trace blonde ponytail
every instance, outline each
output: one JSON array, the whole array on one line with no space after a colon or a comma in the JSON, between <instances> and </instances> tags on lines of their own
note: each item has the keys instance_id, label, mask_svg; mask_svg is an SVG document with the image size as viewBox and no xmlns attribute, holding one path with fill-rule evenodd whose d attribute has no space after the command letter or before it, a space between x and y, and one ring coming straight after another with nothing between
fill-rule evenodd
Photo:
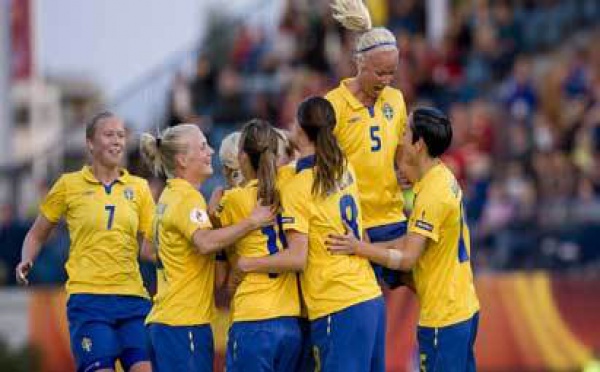
<instances>
[{"instance_id":1,"label":"blonde ponytail","mask_svg":"<svg viewBox=\"0 0 600 372\"><path fill-rule=\"evenodd\" d=\"M333 17L344 27L352 31L363 32L369 31L372 27L372 21L368 9L362 0L333 0L331 7L333 11Z\"/></svg>"},{"instance_id":2,"label":"blonde ponytail","mask_svg":"<svg viewBox=\"0 0 600 372\"><path fill-rule=\"evenodd\" d=\"M371 18L368 9L362 0L333 0L331 7L333 11L333 17L344 27L349 30L362 33L358 39L355 49L355 53L359 55L374 49L383 50L397 50L397 42L393 33L387 29L380 27L372 28Z\"/></svg>"},{"instance_id":3,"label":"blonde ponytail","mask_svg":"<svg viewBox=\"0 0 600 372\"><path fill-rule=\"evenodd\" d=\"M142 133L140 140L140 149L141 157L143 161L150 171L155 175L161 174L162 164L158 148L158 139L151 134L147 133Z\"/></svg>"}]
</instances>

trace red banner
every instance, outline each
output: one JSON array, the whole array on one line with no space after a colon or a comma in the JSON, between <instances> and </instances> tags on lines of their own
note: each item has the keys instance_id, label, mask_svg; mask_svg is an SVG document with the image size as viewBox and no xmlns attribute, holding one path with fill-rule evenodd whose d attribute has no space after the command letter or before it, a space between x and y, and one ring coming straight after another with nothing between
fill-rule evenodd
<instances>
[{"instance_id":1,"label":"red banner","mask_svg":"<svg viewBox=\"0 0 600 372\"><path fill-rule=\"evenodd\" d=\"M31 0L11 0L10 7L10 19L11 25L10 29L11 43L11 51L10 55L11 59L11 72L12 80L28 79L32 73L32 45L31 38L32 34L31 13Z\"/></svg>"}]
</instances>

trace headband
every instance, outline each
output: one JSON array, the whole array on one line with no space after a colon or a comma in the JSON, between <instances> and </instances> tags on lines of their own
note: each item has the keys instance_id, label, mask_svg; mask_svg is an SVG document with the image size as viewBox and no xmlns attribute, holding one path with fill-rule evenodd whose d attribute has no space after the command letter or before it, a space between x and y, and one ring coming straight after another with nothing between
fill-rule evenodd
<instances>
[{"instance_id":1,"label":"headband","mask_svg":"<svg viewBox=\"0 0 600 372\"><path fill-rule=\"evenodd\" d=\"M383 42L377 43L373 45L356 51L356 53L361 53L366 52L373 49L383 46L392 46L397 47L397 46L396 42L392 42L386 41L387 42Z\"/></svg>"}]
</instances>

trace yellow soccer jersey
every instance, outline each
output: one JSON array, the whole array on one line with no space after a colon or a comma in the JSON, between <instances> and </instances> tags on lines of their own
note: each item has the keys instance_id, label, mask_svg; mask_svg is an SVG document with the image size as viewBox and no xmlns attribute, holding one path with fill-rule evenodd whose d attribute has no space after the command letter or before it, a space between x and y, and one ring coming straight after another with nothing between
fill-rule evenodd
<instances>
[{"instance_id":1,"label":"yellow soccer jersey","mask_svg":"<svg viewBox=\"0 0 600 372\"><path fill-rule=\"evenodd\" d=\"M233 298L232 311L232 321L252 321L270 319L285 316L300 316L300 307L297 278L295 273L268 274L264 273L249 273L244 276L243 280L237 288ZM260 230L255 230L236 242L233 248L233 254L245 257L259 257L274 254L288 247L282 227L281 217L277 216L277 225L264 227ZM257 180L252 180L244 186L230 190L226 193L221 202L219 216L222 226L229 226L238 223L249 216L256 204L257 196Z\"/></svg>"},{"instance_id":2,"label":"yellow soccer jersey","mask_svg":"<svg viewBox=\"0 0 600 372\"><path fill-rule=\"evenodd\" d=\"M68 278L66 286L67 293L115 294L148 297L141 278L138 262L139 247L137 237L141 231L146 237L150 237L154 204L148 184L145 180L131 175L125 170L121 170L121 176L110 185L104 185L95 178L90 167L85 166L82 170L62 175L44 199L40 207L41 214L52 223L58 222L63 215L68 227L71 243L69 257L66 264Z\"/></svg>"},{"instance_id":3,"label":"yellow soccer jersey","mask_svg":"<svg viewBox=\"0 0 600 372\"><path fill-rule=\"evenodd\" d=\"M343 234L345 230L343 221L350 225L357 236L362 232L361 208L358 203L359 197L355 174L349 166L337 191L324 198L314 196L311 192L314 175L314 155L300 159L296 164L296 175L282 188L283 226L286 231L293 230L308 235L309 244L307 266L300 276L302 293L308 312L309 319L313 320L339 311L356 304L378 297L381 293L369 261L358 256L342 255L332 255L327 249L325 242L329 234Z\"/></svg>"},{"instance_id":4,"label":"yellow soccer jersey","mask_svg":"<svg viewBox=\"0 0 600 372\"><path fill-rule=\"evenodd\" d=\"M414 208L409 220L408 231L419 234L428 238L426 248L413 269L413 275L420 306L420 314L419 325L429 327L442 327L466 320L472 316L480 307L474 286L472 270L470 264L470 238L462 203L462 192L453 174L444 164L438 164L429 170L415 185L415 197Z\"/></svg>"},{"instance_id":5,"label":"yellow soccer jersey","mask_svg":"<svg viewBox=\"0 0 600 372\"><path fill-rule=\"evenodd\" d=\"M214 310L215 254L202 255L193 244L193 234L199 229L211 229L204 197L188 181L181 179L170 179L157 204L154 222L154 240L158 250L157 289L152 310L147 318L146 323L159 323L173 326L196 325L207 324L211 322Z\"/></svg>"},{"instance_id":6,"label":"yellow soccer jersey","mask_svg":"<svg viewBox=\"0 0 600 372\"><path fill-rule=\"evenodd\" d=\"M395 158L397 147L401 142L407 118L405 105L401 92L393 88L387 87L382 91L374 106L369 108L364 106L353 95L346 86L347 80L343 80L337 88L329 92L326 97L334 106L337 122L334 133L340 145L356 172L365 228L369 228L406 220L403 211L403 202L401 190L398 184L395 172Z\"/></svg>"}]
</instances>

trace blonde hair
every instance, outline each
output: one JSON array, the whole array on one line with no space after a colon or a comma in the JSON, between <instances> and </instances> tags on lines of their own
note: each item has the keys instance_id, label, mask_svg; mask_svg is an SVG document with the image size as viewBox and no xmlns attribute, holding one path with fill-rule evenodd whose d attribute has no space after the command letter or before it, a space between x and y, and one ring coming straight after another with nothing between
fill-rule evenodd
<instances>
[{"instance_id":1,"label":"blonde hair","mask_svg":"<svg viewBox=\"0 0 600 372\"><path fill-rule=\"evenodd\" d=\"M280 159L284 157L289 157L293 156L294 149L289 137L290 134L289 131L283 130L278 128L274 128L278 135L278 147L277 158Z\"/></svg>"},{"instance_id":2,"label":"blonde hair","mask_svg":"<svg viewBox=\"0 0 600 372\"><path fill-rule=\"evenodd\" d=\"M373 28L370 15L368 9L362 0L333 0L331 7L333 11L333 16L344 28L354 31L362 33L358 39L355 49L355 54L360 55L373 49L384 50L397 50L397 42L393 33L385 28L379 27Z\"/></svg>"},{"instance_id":3,"label":"blonde hair","mask_svg":"<svg viewBox=\"0 0 600 372\"><path fill-rule=\"evenodd\" d=\"M235 131L226 136L222 141L220 146L219 153L219 157L222 164L232 169L239 169L238 155L239 151L240 131Z\"/></svg>"},{"instance_id":4,"label":"blonde hair","mask_svg":"<svg viewBox=\"0 0 600 372\"><path fill-rule=\"evenodd\" d=\"M181 124L165 129L160 135L156 137L149 133L142 133L140 140L140 151L142 159L155 176L163 175L169 178L176 177L174 173L176 168L175 155L188 152L188 142L186 138L193 132L198 132L201 130L194 124Z\"/></svg>"},{"instance_id":5,"label":"blonde hair","mask_svg":"<svg viewBox=\"0 0 600 372\"><path fill-rule=\"evenodd\" d=\"M219 158L223 166L223 172L229 186L234 187L242 185L244 181L243 176L240 170L239 160L238 162L239 145L241 133L237 131L229 134L222 140L219 151Z\"/></svg>"}]
</instances>

